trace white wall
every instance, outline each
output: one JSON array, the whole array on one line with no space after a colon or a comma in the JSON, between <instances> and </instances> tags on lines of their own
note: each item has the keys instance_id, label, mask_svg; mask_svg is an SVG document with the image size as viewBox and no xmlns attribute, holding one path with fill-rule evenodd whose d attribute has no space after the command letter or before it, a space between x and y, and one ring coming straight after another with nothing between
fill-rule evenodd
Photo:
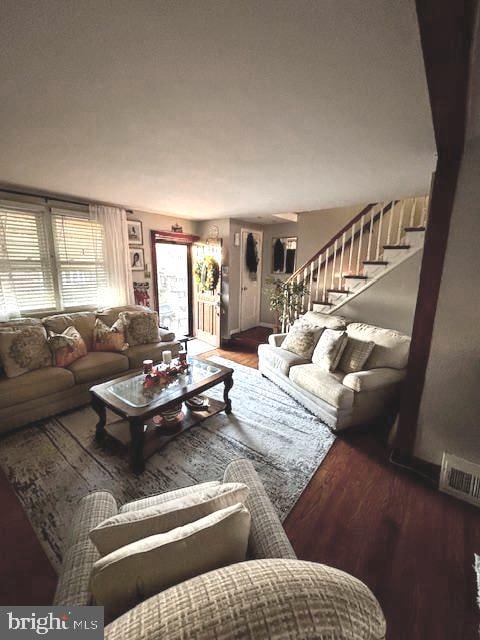
<instances>
[{"instance_id":1,"label":"white wall","mask_svg":"<svg viewBox=\"0 0 480 640\"><path fill-rule=\"evenodd\" d=\"M425 384L422 397L414 455L420 458L437 464L441 462L442 451L447 451L476 462L480 462L480 252L480 137L467 144L462 163L455 199L436 315Z\"/></svg>"},{"instance_id":2,"label":"white wall","mask_svg":"<svg viewBox=\"0 0 480 640\"><path fill-rule=\"evenodd\" d=\"M297 245L296 269L313 256L325 244L350 220L366 205L361 204L356 206L299 213L297 223L282 223L264 226L264 246L262 276L261 322L273 323L273 315L269 308L268 300L264 292L267 277L271 276L278 277L278 274L272 274L272 238L296 236L298 238Z\"/></svg>"},{"instance_id":3,"label":"white wall","mask_svg":"<svg viewBox=\"0 0 480 640\"><path fill-rule=\"evenodd\" d=\"M399 265L352 300L340 308L338 313L353 321L357 321L397 330L408 335L411 335L418 291L419 277L423 252L420 251Z\"/></svg>"}]
</instances>

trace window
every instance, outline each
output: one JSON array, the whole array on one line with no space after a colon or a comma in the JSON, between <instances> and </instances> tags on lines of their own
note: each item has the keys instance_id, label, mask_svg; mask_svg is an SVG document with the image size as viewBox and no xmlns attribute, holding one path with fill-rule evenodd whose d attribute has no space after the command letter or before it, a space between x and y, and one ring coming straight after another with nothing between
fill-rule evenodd
<instances>
[{"instance_id":1,"label":"window","mask_svg":"<svg viewBox=\"0 0 480 640\"><path fill-rule=\"evenodd\" d=\"M16 313L41 312L96 306L106 285L106 273L104 257L104 230L102 225L90 219L88 213L50 209L46 207L0 203L0 315L7 317Z\"/></svg>"}]
</instances>

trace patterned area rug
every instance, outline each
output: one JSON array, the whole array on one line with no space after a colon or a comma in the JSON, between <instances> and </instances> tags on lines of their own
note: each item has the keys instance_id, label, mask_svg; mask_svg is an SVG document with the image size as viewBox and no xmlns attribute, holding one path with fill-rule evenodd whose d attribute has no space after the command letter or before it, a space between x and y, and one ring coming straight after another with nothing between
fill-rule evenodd
<instances>
[{"instance_id":1,"label":"patterned area rug","mask_svg":"<svg viewBox=\"0 0 480 640\"><path fill-rule=\"evenodd\" d=\"M16 492L53 566L58 570L61 562L63 545L70 520L78 499L89 492L99 489L111 490L120 504L136 498L222 477L224 469L230 461L243 457L249 458L255 466L278 513L283 520L296 502L333 443L335 437L322 422L308 412L256 370L216 357L216 361L234 369L234 386L230 394L234 410L230 416L221 413L208 419L179 436L147 460L145 472L138 478L129 471L127 455L111 442L101 446L93 442L96 415L90 407L79 409L5 436L0 440L0 463ZM221 399L223 384L208 391L207 395Z\"/></svg>"}]
</instances>

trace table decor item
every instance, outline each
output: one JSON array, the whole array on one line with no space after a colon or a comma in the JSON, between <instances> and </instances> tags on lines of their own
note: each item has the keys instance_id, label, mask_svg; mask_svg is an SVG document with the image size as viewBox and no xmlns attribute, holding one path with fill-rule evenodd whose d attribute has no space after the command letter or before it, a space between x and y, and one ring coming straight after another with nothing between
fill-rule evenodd
<instances>
[{"instance_id":1,"label":"table decor item","mask_svg":"<svg viewBox=\"0 0 480 640\"><path fill-rule=\"evenodd\" d=\"M172 363L168 366L160 365L156 367L152 367L152 370L146 374L143 383L144 388L147 389L160 385L164 385L176 378L179 375L185 372L188 367L188 362L183 363L179 361Z\"/></svg>"},{"instance_id":2,"label":"table decor item","mask_svg":"<svg viewBox=\"0 0 480 640\"><path fill-rule=\"evenodd\" d=\"M170 364L172 360L172 352L169 350L164 350L162 354L162 359L164 364Z\"/></svg>"},{"instance_id":3,"label":"table decor item","mask_svg":"<svg viewBox=\"0 0 480 640\"><path fill-rule=\"evenodd\" d=\"M143 361L143 373L146 374L150 373L153 369L153 360L149 359L147 359Z\"/></svg>"}]
</instances>

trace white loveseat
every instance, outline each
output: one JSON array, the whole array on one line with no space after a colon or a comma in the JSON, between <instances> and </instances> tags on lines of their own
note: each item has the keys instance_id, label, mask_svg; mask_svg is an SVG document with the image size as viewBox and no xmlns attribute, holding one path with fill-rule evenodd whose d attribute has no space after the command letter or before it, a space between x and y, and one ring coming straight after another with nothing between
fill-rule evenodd
<instances>
[{"instance_id":1,"label":"white loveseat","mask_svg":"<svg viewBox=\"0 0 480 640\"><path fill-rule=\"evenodd\" d=\"M274 334L269 337L269 343L258 346L259 369L263 375L270 379L328 425L333 431L340 431L349 427L361 425L377 418L387 411L398 398L401 382L405 376L411 338L396 331L361 323L349 323L344 318L311 311L304 315L303 320L313 326L346 330L349 337L364 341L374 342L375 346L362 371L346 374L340 371L328 372L310 361L280 347L287 334Z\"/></svg>"}]
</instances>

